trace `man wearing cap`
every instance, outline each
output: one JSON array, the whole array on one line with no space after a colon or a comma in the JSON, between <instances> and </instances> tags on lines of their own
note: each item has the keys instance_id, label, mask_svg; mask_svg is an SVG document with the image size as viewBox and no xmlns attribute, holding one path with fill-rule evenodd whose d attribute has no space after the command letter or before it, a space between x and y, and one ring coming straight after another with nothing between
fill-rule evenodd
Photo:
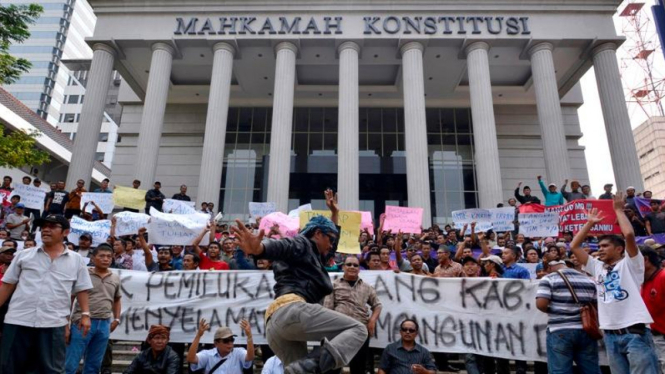
<instances>
[{"instance_id":1,"label":"man wearing cap","mask_svg":"<svg viewBox=\"0 0 665 374\"><path fill-rule=\"evenodd\" d=\"M531 190L529 186L525 186L523 189L524 196L519 194L519 190L523 182L519 182L516 189L515 188L514 194L515 198L522 204L529 204L531 203L536 204L540 204L541 202L539 198L535 196L531 195Z\"/></svg>"},{"instance_id":2,"label":"man wearing cap","mask_svg":"<svg viewBox=\"0 0 665 374\"><path fill-rule=\"evenodd\" d=\"M273 269L276 283L274 287L276 298L266 311L266 335L269 345L284 364L286 373L323 373L346 366L360 349L367 338L367 328L359 322L340 313L324 308L320 303L324 297L332 292L333 288L330 278L324 266L335 253L335 246L340 230L337 224L338 213L337 198L330 189L325 192L326 204L331 212L332 220L321 216L313 216L297 237L262 241L264 235L263 231L256 235L239 220L236 220L238 227L232 227L240 248L248 255L273 260ZM308 354L307 341L322 341L322 347Z\"/></svg>"},{"instance_id":3,"label":"man wearing cap","mask_svg":"<svg viewBox=\"0 0 665 374\"><path fill-rule=\"evenodd\" d=\"M503 263L500 257L495 255L491 255L479 259L482 266L482 268L485 272L490 278L501 278L503 275Z\"/></svg>"},{"instance_id":4,"label":"man wearing cap","mask_svg":"<svg viewBox=\"0 0 665 374\"><path fill-rule=\"evenodd\" d=\"M76 250L77 253L84 258L89 258L91 254L90 251L91 251L92 241L92 235L89 233L84 233L80 235L78 248Z\"/></svg>"},{"instance_id":5,"label":"man wearing cap","mask_svg":"<svg viewBox=\"0 0 665 374\"><path fill-rule=\"evenodd\" d=\"M563 195L557 191L557 187L555 183L551 183L546 187L542 180L542 176L538 175L537 179L542 192L545 198L545 206L549 206L564 205L564 200Z\"/></svg>"},{"instance_id":6,"label":"man wearing cap","mask_svg":"<svg viewBox=\"0 0 665 374\"><path fill-rule=\"evenodd\" d=\"M196 335L189 348L187 355L187 362L191 363L191 370L195 371L203 369L205 374L219 374L226 373L231 374L242 373L244 369L248 369L252 366L255 354L253 345L251 327L248 321L244 320L240 321L240 327L246 336L247 344L247 350L240 348L234 348L235 335L229 327L223 326L218 328L215 333L213 341L215 348L201 351L197 353L199 343L201 338L210 327L205 319L201 319L199 325Z\"/></svg>"},{"instance_id":7,"label":"man wearing cap","mask_svg":"<svg viewBox=\"0 0 665 374\"><path fill-rule=\"evenodd\" d=\"M562 260L549 261L549 274L543 277L539 283L536 296L536 305L539 310L549 315L546 339L548 372L553 373L573 373L573 361L581 372L587 374L599 374L598 342L593 339L583 330L580 312L580 304L596 303L596 292L595 283L586 275L567 267ZM563 277L565 276L573 289L580 303L575 301Z\"/></svg>"},{"instance_id":8,"label":"man wearing cap","mask_svg":"<svg viewBox=\"0 0 665 374\"><path fill-rule=\"evenodd\" d=\"M25 230L30 231L30 218L23 215L25 207L23 203L17 203L15 206L15 211L7 216L5 223L6 223L6 227L10 232L10 238L17 240L22 240L22 232Z\"/></svg>"},{"instance_id":9,"label":"man wearing cap","mask_svg":"<svg viewBox=\"0 0 665 374\"><path fill-rule=\"evenodd\" d=\"M82 311L79 326L83 336L87 335L91 324L88 297L88 290L92 288L91 280L84 260L77 254L67 249L63 242L69 231L69 222L63 215L49 215L44 218L36 220L35 224L41 228L42 238L42 247L22 251L17 254L3 277L0 287L0 307L11 297L5 323L0 350L0 373L26 373L30 367L41 373L62 373L65 369L65 327L68 323L72 296L76 295Z\"/></svg>"},{"instance_id":10,"label":"man wearing cap","mask_svg":"<svg viewBox=\"0 0 665 374\"><path fill-rule=\"evenodd\" d=\"M582 200L586 199L586 195L580 190L581 186L578 180L573 180L571 183L571 192L565 191L568 183L568 179L566 179L561 189L561 193L566 200L570 202L577 200Z\"/></svg>"},{"instance_id":11,"label":"man wearing cap","mask_svg":"<svg viewBox=\"0 0 665 374\"><path fill-rule=\"evenodd\" d=\"M613 185L609 183L604 185L604 193L600 195L598 199L603 200L612 200L614 195L613 195L612 191Z\"/></svg>"}]
</instances>

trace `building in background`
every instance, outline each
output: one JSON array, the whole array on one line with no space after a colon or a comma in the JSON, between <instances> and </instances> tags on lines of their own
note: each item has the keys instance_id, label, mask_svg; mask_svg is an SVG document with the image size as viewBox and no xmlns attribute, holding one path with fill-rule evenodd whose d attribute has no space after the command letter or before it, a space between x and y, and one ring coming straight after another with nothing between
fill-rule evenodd
<instances>
[{"instance_id":1,"label":"building in background","mask_svg":"<svg viewBox=\"0 0 665 374\"><path fill-rule=\"evenodd\" d=\"M635 142L639 159L641 173L644 180L644 184L645 190L649 190L653 192L653 198L665 199L665 117L653 117L648 120L633 130Z\"/></svg>"}]
</instances>

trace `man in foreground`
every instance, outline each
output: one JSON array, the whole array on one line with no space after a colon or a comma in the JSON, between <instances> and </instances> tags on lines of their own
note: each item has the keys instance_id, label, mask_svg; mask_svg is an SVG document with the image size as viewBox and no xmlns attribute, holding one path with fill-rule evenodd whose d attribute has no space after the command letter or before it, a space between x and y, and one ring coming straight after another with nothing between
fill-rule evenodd
<instances>
[{"instance_id":1,"label":"man in foreground","mask_svg":"<svg viewBox=\"0 0 665 374\"><path fill-rule=\"evenodd\" d=\"M340 231L337 225L338 210L336 198L331 190L325 191L326 203L332 214L332 220L319 216L312 218L297 237L262 241L264 232L255 235L237 219L238 226L232 228L240 248L248 255L272 260L275 279L274 290L277 298L266 310L266 335L269 345L284 364L285 373L325 373L348 364L367 339L367 330L364 325L340 313L324 308L320 303L324 297L332 292L333 287L325 268L326 261L335 253L335 245ZM322 341L322 347L308 354L307 341Z\"/></svg>"},{"instance_id":2,"label":"man in foreground","mask_svg":"<svg viewBox=\"0 0 665 374\"><path fill-rule=\"evenodd\" d=\"M428 350L416 342L416 338L419 330L419 326L415 320L407 319L400 324L400 333L401 339L388 345L385 349L380 360L378 374L436 374L436 367Z\"/></svg>"},{"instance_id":3,"label":"man in foreground","mask_svg":"<svg viewBox=\"0 0 665 374\"><path fill-rule=\"evenodd\" d=\"M610 367L613 373L649 374L658 373L658 361L650 328L648 326L653 321L645 304L640 295L640 287L644 280L645 266L644 258L638 249L633 228L624 212L625 203L622 192L618 192L614 199L613 207L624 238L614 235L606 235L599 238L599 254L598 259L589 256L581 246L591 229L605 218L595 207L588 214L588 221L577 234L571 243L572 252L596 282L598 293L598 310L600 327L603 331Z\"/></svg>"},{"instance_id":4,"label":"man in foreground","mask_svg":"<svg viewBox=\"0 0 665 374\"><path fill-rule=\"evenodd\" d=\"M247 350L240 348L234 348L235 337L230 328L225 326L219 327L214 334L214 348L197 352L200 340L206 331L210 329L210 325L206 323L206 319L201 319L197 333L191 345L187 354L187 361L192 364L191 369L195 371L203 369L205 373L241 373L245 369L251 368L254 360L254 346L252 340L251 328L249 322L245 320L241 320L240 327L247 337Z\"/></svg>"}]
</instances>

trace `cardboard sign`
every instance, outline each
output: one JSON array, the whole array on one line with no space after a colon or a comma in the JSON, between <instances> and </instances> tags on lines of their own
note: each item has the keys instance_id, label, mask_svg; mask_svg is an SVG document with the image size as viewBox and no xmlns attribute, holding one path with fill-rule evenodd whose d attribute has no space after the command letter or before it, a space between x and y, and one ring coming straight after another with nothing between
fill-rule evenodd
<instances>
[{"instance_id":1,"label":"cardboard sign","mask_svg":"<svg viewBox=\"0 0 665 374\"><path fill-rule=\"evenodd\" d=\"M187 246L192 245L193 241L202 231L207 225L210 220L210 216L202 213L183 215L163 213L151 207L150 211L151 219L148 225L149 241L154 244L167 245L178 245ZM207 245L209 242L209 235L204 235L201 245Z\"/></svg>"},{"instance_id":2,"label":"cardboard sign","mask_svg":"<svg viewBox=\"0 0 665 374\"><path fill-rule=\"evenodd\" d=\"M128 187L116 186L113 192L113 196L114 204L118 206L133 209L139 210L144 209L146 205L145 196L147 192L146 190L136 189Z\"/></svg>"},{"instance_id":3,"label":"cardboard sign","mask_svg":"<svg viewBox=\"0 0 665 374\"><path fill-rule=\"evenodd\" d=\"M86 212L92 213L94 207L92 203L93 202L101 209L104 214L109 214L113 212L114 206L114 199L112 194L106 193L97 193L83 192L81 196L80 208L82 209L86 202L87 203Z\"/></svg>"},{"instance_id":4,"label":"cardboard sign","mask_svg":"<svg viewBox=\"0 0 665 374\"><path fill-rule=\"evenodd\" d=\"M452 211L452 215L455 228L461 229L467 224L467 229L464 235L471 235L470 223L476 222L475 232L485 232L492 230L499 232L514 231L515 209L512 207L506 207L504 208L482 209L469 209L456 211Z\"/></svg>"},{"instance_id":5,"label":"cardboard sign","mask_svg":"<svg viewBox=\"0 0 665 374\"><path fill-rule=\"evenodd\" d=\"M408 233L421 234L422 228L421 230L423 214L423 208L400 207L394 206L386 206L384 226L384 231L392 230L393 234L400 230L404 233Z\"/></svg>"},{"instance_id":6,"label":"cardboard sign","mask_svg":"<svg viewBox=\"0 0 665 374\"><path fill-rule=\"evenodd\" d=\"M589 235L617 234L621 234L620 228L617 222L617 217L613 207L613 200L577 200L564 205L548 207L544 208L546 212L558 212L560 217L559 230L561 234L568 232L577 233L587 221L587 212L594 208L598 209L604 217L603 221L595 225L589 233Z\"/></svg>"},{"instance_id":7,"label":"cardboard sign","mask_svg":"<svg viewBox=\"0 0 665 374\"><path fill-rule=\"evenodd\" d=\"M557 237L559 234L559 215L555 212L548 212L546 213L523 213L518 216L519 224L519 233L531 238L538 237Z\"/></svg>"},{"instance_id":8,"label":"cardboard sign","mask_svg":"<svg viewBox=\"0 0 665 374\"><path fill-rule=\"evenodd\" d=\"M24 204L26 208L31 209L43 210L46 195L46 191L36 187L28 185L16 184L11 194L6 200L10 200L12 196L17 195L21 197L20 202ZM6 193L6 191L1 191L1 193Z\"/></svg>"},{"instance_id":9,"label":"cardboard sign","mask_svg":"<svg viewBox=\"0 0 665 374\"><path fill-rule=\"evenodd\" d=\"M273 202L266 202L262 203L254 202L249 202L249 213L252 218L263 217L267 216L268 214L273 213L277 211L276 204Z\"/></svg>"},{"instance_id":10,"label":"cardboard sign","mask_svg":"<svg viewBox=\"0 0 665 374\"><path fill-rule=\"evenodd\" d=\"M75 216L73 216L70 222L70 232L67 238L72 244L78 245L80 235L87 233L91 234L93 240L92 245L95 246L105 242L110 234L111 220L87 221Z\"/></svg>"},{"instance_id":11,"label":"cardboard sign","mask_svg":"<svg viewBox=\"0 0 665 374\"><path fill-rule=\"evenodd\" d=\"M273 226L277 225L280 231L284 237L293 237L297 235L299 231L299 218L291 217L281 212L274 212L262 217L260 222L259 229L264 231L265 236L269 233Z\"/></svg>"},{"instance_id":12,"label":"cardboard sign","mask_svg":"<svg viewBox=\"0 0 665 374\"><path fill-rule=\"evenodd\" d=\"M173 214L192 214L196 213L195 206L195 202L182 201L178 200L170 199L165 199L162 208L163 212Z\"/></svg>"},{"instance_id":13,"label":"cardboard sign","mask_svg":"<svg viewBox=\"0 0 665 374\"><path fill-rule=\"evenodd\" d=\"M340 211L338 214L338 222L341 228L341 232L339 236L339 242L337 248L337 252L351 254L360 254L360 248L358 240L360 233L360 229L362 217L361 213L349 211ZM331 211L316 210L304 211L300 212L300 229L302 230L312 217L320 215L330 218L332 217Z\"/></svg>"},{"instance_id":14,"label":"cardboard sign","mask_svg":"<svg viewBox=\"0 0 665 374\"><path fill-rule=\"evenodd\" d=\"M115 213L114 218L116 218L115 235L117 236L132 235L137 234L139 229L143 227L147 227L150 216L146 214L141 213L127 212L120 212L116 214Z\"/></svg>"}]
</instances>

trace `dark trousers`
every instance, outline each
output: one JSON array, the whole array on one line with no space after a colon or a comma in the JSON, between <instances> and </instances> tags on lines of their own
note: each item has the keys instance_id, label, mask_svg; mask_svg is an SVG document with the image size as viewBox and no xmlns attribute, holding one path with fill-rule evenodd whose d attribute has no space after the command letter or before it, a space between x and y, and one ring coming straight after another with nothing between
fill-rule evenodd
<instances>
[{"instance_id":1,"label":"dark trousers","mask_svg":"<svg viewBox=\"0 0 665 374\"><path fill-rule=\"evenodd\" d=\"M109 340L107 344L107 346L102 362L102 374L110 373L111 371L113 360L113 346L115 341L113 340Z\"/></svg>"},{"instance_id":2,"label":"dark trousers","mask_svg":"<svg viewBox=\"0 0 665 374\"><path fill-rule=\"evenodd\" d=\"M65 218L70 219L74 216L80 216L81 212L81 210L79 209L66 209L65 212Z\"/></svg>"},{"instance_id":3,"label":"dark trousers","mask_svg":"<svg viewBox=\"0 0 665 374\"><path fill-rule=\"evenodd\" d=\"M8 374L27 373L33 371L42 374L60 374L65 372L66 347L65 342L65 327L49 328L33 328L9 324L5 324L2 336L2 344L0 348L0 374Z\"/></svg>"},{"instance_id":4,"label":"dark trousers","mask_svg":"<svg viewBox=\"0 0 665 374\"><path fill-rule=\"evenodd\" d=\"M350 374L365 374L367 371L367 356L369 353L369 337L361 347L357 353L352 359L349 364Z\"/></svg>"}]
</instances>

